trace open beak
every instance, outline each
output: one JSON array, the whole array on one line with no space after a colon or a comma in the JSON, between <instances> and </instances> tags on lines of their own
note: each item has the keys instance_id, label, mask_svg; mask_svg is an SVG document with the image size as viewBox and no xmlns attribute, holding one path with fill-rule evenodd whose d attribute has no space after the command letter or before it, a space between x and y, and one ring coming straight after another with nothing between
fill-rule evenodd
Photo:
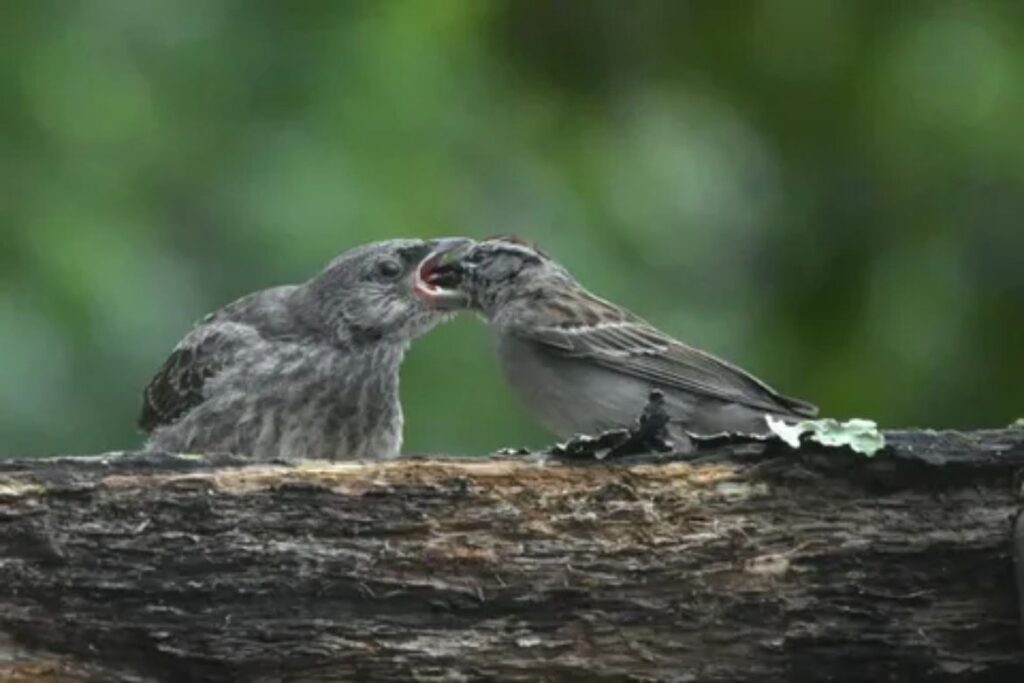
<instances>
[{"instance_id":1,"label":"open beak","mask_svg":"<svg viewBox=\"0 0 1024 683\"><path fill-rule=\"evenodd\" d=\"M464 271L460 261L476 243L469 238L447 238L434 241L433 250L418 266L412 289L415 295L433 308L441 310L454 310L469 307L471 297L460 288Z\"/></svg>"}]
</instances>

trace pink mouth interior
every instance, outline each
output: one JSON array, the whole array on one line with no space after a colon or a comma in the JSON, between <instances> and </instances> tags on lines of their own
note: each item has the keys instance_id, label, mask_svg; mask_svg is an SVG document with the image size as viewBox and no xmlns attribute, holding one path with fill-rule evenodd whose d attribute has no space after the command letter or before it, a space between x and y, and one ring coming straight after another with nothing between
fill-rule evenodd
<instances>
[{"instance_id":1,"label":"pink mouth interior","mask_svg":"<svg viewBox=\"0 0 1024 683\"><path fill-rule=\"evenodd\" d=\"M435 253L427 257L420 266L418 275L420 280L425 283L432 285L436 275L436 267L440 258L441 254Z\"/></svg>"},{"instance_id":2,"label":"pink mouth interior","mask_svg":"<svg viewBox=\"0 0 1024 683\"><path fill-rule=\"evenodd\" d=\"M444 291L442 287L437 286L435 283L437 276L437 267L442 255L441 253L435 253L428 256L420 265L417 272L417 278L414 287L415 290L427 296L438 296Z\"/></svg>"}]
</instances>

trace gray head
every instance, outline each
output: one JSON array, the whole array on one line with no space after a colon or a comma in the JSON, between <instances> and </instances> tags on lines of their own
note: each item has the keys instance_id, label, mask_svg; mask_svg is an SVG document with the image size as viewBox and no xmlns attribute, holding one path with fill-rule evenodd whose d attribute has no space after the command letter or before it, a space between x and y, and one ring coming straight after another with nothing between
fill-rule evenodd
<instances>
[{"instance_id":1,"label":"gray head","mask_svg":"<svg viewBox=\"0 0 1024 683\"><path fill-rule=\"evenodd\" d=\"M473 243L452 244L435 251L420 265L416 292L436 309L451 310L466 308L474 309L492 318L498 310L511 303L529 301L545 291L577 286L571 275L560 265L531 243L514 236L501 236Z\"/></svg>"},{"instance_id":2,"label":"gray head","mask_svg":"<svg viewBox=\"0 0 1024 683\"><path fill-rule=\"evenodd\" d=\"M397 239L371 243L350 249L331 261L324 270L305 285L309 303L320 324L329 330L336 343L355 346L380 343L402 345L425 333L445 318L444 311L430 306L421 298L414 295L412 289L417 279L418 266L431 251L452 249L469 241L460 237L433 240Z\"/></svg>"}]
</instances>

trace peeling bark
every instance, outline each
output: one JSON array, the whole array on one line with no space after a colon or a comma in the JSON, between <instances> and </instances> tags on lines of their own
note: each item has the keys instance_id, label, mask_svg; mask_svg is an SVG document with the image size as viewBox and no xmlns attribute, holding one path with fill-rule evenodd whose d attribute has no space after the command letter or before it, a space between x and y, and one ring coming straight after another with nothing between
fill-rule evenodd
<instances>
[{"instance_id":1,"label":"peeling bark","mask_svg":"<svg viewBox=\"0 0 1024 683\"><path fill-rule=\"evenodd\" d=\"M251 464L237 458L130 454L0 463L0 680L104 681L589 680L756 681L1024 681L1014 554L1019 482L1016 475L1024 464L1024 429L972 433L899 432L886 435L891 446L873 459L808 444L796 452L775 444L728 442L705 444L697 459L650 455L601 463L513 458L480 460L408 459L382 463Z\"/></svg>"}]
</instances>

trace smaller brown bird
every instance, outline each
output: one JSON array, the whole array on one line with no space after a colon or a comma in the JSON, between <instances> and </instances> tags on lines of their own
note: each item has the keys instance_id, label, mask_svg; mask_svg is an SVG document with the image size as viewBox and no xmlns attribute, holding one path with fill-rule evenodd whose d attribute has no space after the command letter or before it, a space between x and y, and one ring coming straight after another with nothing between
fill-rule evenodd
<instances>
[{"instance_id":1,"label":"smaller brown bird","mask_svg":"<svg viewBox=\"0 0 1024 683\"><path fill-rule=\"evenodd\" d=\"M421 264L415 290L432 306L452 311L467 306L481 314L496 334L498 354L506 379L540 423L559 438L628 426L638 417L652 388L663 391L673 438L685 443L688 434L704 435L725 432L763 433L767 430L766 415L792 420L816 416L817 408L809 403L784 396L744 370L672 338L630 312L587 291L563 267L534 246L516 238L503 237L436 250Z\"/></svg>"}]
</instances>

